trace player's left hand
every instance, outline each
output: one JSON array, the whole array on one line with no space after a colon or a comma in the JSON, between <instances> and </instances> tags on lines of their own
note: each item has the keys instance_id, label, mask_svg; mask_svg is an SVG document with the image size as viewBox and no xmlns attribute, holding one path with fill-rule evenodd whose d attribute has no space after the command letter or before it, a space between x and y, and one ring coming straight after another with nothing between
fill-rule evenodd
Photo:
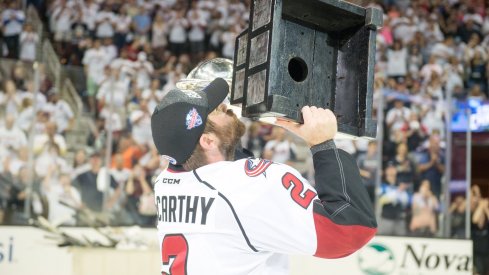
<instances>
[{"instance_id":1,"label":"player's left hand","mask_svg":"<svg viewBox=\"0 0 489 275\"><path fill-rule=\"evenodd\" d=\"M302 109L302 113L304 121L303 125L281 119L277 119L276 124L285 128L305 140L308 145L312 147L313 146L334 138L337 132L337 121L335 116L332 111L328 109L318 108L314 106L304 106Z\"/></svg>"}]
</instances>

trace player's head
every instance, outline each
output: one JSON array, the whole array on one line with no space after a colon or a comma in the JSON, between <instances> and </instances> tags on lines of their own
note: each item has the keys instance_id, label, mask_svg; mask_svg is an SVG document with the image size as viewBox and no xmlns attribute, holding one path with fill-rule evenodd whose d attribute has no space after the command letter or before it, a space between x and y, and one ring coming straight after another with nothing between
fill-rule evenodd
<instances>
[{"instance_id":1,"label":"player's head","mask_svg":"<svg viewBox=\"0 0 489 275\"><path fill-rule=\"evenodd\" d=\"M232 111L228 110L222 102L227 95L229 87L225 80L217 78L201 91L195 91L175 89L170 91L156 108L152 116L151 123L153 139L159 153L169 159L172 164L183 165L188 171L217 160L231 160L234 155L235 146L244 132L244 126L237 118Z\"/></svg>"}]
</instances>

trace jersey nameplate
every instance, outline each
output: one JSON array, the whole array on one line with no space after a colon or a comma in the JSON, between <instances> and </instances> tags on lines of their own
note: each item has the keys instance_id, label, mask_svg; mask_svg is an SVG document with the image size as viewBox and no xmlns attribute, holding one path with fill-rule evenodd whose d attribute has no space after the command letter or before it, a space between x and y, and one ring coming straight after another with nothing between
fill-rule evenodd
<instances>
[{"instance_id":1,"label":"jersey nameplate","mask_svg":"<svg viewBox=\"0 0 489 275\"><path fill-rule=\"evenodd\" d=\"M162 224L167 230L169 228L187 231L191 231L209 229L214 227L215 215L215 211L213 211L215 207L217 194L216 192L200 192L192 194L187 193L183 194L173 194L165 192L164 194L156 194L155 199L156 200L158 224Z\"/></svg>"}]
</instances>

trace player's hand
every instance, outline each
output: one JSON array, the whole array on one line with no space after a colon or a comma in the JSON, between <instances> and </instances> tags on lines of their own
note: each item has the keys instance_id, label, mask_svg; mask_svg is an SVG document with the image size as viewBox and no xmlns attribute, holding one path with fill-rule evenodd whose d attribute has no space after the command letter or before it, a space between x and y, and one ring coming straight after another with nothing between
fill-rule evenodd
<instances>
[{"instance_id":1,"label":"player's hand","mask_svg":"<svg viewBox=\"0 0 489 275\"><path fill-rule=\"evenodd\" d=\"M304 123L302 124L298 124L294 122L278 119L277 120L276 124L285 128L305 140L307 144L311 147L331 139L333 139L337 132L337 121L333 112L328 109L318 108L314 106L305 106L302 108L302 112Z\"/></svg>"}]
</instances>

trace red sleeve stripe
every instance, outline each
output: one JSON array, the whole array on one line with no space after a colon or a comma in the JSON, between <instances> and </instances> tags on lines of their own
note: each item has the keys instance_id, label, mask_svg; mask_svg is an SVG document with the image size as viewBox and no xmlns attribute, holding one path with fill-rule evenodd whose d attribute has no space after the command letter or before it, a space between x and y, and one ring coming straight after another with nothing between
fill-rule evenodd
<instances>
[{"instance_id":1,"label":"red sleeve stripe","mask_svg":"<svg viewBox=\"0 0 489 275\"><path fill-rule=\"evenodd\" d=\"M314 256L324 258L340 258L345 257L353 253L362 247L371 239L372 239L376 232L376 228L372 228L359 225L342 225L336 224L326 217L317 213L314 213L314 220L317 237L317 249Z\"/></svg>"}]
</instances>

